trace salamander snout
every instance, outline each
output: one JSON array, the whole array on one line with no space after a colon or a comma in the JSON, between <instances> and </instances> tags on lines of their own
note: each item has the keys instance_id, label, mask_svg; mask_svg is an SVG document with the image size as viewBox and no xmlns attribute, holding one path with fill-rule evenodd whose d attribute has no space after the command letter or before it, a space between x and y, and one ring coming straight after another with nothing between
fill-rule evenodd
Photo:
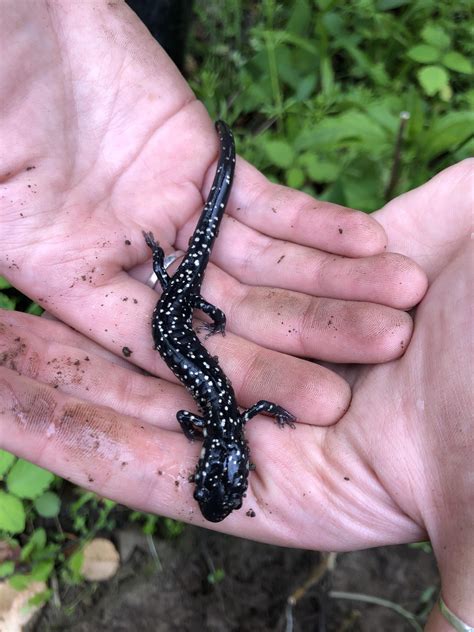
<instances>
[{"instance_id":1,"label":"salamander snout","mask_svg":"<svg viewBox=\"0 0 474 632\"><path fill-rule=\"evenodd\" d=\"M194 498L198 501L203 517L212 522L218 522L224 519L234 510L239 509L242 505L243 497L248 485L248 451L245 443L236 442L226 446L219 442L218 446L215 442L209 446L205 446L202 456L198 464L197 471L195 476L196 488L194 492Z\"/></svg>"}]
</instances>

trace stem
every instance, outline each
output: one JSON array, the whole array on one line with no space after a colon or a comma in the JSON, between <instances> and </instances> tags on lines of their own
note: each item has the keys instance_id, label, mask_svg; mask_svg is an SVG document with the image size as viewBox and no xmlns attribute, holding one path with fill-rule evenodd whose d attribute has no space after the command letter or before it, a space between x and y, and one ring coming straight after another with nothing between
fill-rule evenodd
<instances>
[{"instance_id":1,"label":"stem","mask_svg":"<svg viewBox=\"0 0 474 632\"><path fill-rule=\"evenodd\" d=\"M264 4L264 9L266 16L266 29L264 36L265 46L267 55L272 92L275 106L277 113L277 127L281 130L281 120L283 109L283 103L279 79L278 72L278 67L275 52L275 42L273 30L273 24L274 4L273 0L266 0Z\"/></svg>"},{"instance_id":2,"label":"stem","mask_svg":"<svg viewBox=\"0 0 474 632\"><path fill-rule=\"evenodd\" d=\"M414 614L404 609L404 608L393 602L380 598L374 596L357 593L353 593L337 591L331 591L327 594L332 598L337 599L346 599L378 605L394 610L398 614L408 620L412 627L419 632L423 632L422 628L418 623Z\"/></svg>"},{"instance_id":3,"label":"stem","mask_svg":"<svg viewBox=\"0 0 474 632\"><path fill-rule=\"evenodd\" d=\"M406 111L400 112L400 121L395 145L390 178L385 191L384 197L385 201L389 201L393 197L393 192L398 182L399 176L399 171L404 132L407 122L410 118L410 113Z\"/></svg>"}]
</instances>

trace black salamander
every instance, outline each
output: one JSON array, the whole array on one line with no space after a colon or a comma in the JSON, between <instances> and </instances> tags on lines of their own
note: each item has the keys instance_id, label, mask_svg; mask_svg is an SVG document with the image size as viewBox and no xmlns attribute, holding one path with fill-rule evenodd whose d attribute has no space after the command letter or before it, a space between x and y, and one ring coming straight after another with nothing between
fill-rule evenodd
<instances>
[{"instance_id":1,"label":"black salamander","mask_svg":"<svg viewBox=\"0 0 474 632\"><path fill-rule=\"evenodd\" d=\"M280 428L287 424L294 427L295 417L281 407L264 400L240 413L232 386L215 358L211 356L199 340L192 328L193 309L201 309L213 322L204 326L210 335L225 332L226 318L222 311L202 298L200 291L205 271L231 189L235 165L235 148L232 132L224 122L218 121L216 125L220 143L220 152L216 174L208 198L189 244L189 250L171 279L164 268L164 253L151 232L144 233L146 242L152 251L154 269L163 291L152 316L152 333L155 346L168 366L191 393L203 416L183 410L177 411L177 418L186 437L191 440L202 436L203 446L193 479L195 483L194 497L198 502L203 516L209 521L218 522L227 517L231 511L241 507L248 484L249 468L249 450L244 435L244 425L259 412L275 416Z\"/></svg>"}]
</instances>

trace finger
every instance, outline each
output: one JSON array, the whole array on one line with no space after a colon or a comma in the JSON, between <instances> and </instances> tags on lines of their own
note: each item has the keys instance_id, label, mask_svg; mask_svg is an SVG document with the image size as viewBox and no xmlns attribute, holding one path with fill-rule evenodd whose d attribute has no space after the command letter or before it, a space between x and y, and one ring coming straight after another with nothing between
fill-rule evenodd
<instances>
[{"instance_id":1,"label":"finger","mask_svg":"<svg viewBox=\"0 0 474 632\"><path fill-rule=\"evenodd\" d=\"M280 289L243 286L214 266L209 266L202 293L210 303L220 306L227 315L229 330L244 339L250 340L266 348L298 356L333 362L356 363L369 363L384 362L402 355L411 337L413 325L412 319L407 313L384 306L371 303L315 298L307 295ZM210 345L216 344L225 351L225 341L209 340Z\"/></svg>"},{"instance_id":2,"label":"finger","mask_svg":"<svg viewBox=\"0 0 474 632\"><path fill-rule=\"evenodd\" d=\"M232 514L223 522L216 524L205 521L192 497L193 487L188 478L194 471L201 445L188 442L183 435L153 427L138 419L121 415L108 408L92 405L16 374L4 368L0 368L0 397L3 405L0 414L0 444L2 448L52 471L82 487L93 491L131 507L214 529L270 541L284 536L274 534L268 512L259 511L253 520L244 512L264 501L255 497L250 489L243 509ZM285 432L268 423L268 429L281 438ZM272 499L270 508L277 509L276 501Z\"/></svg>"},{"instance_id":3,"label":"finger","mask_svg":"<svg viewBox=\"0 0 474 632\"><path fill-rule=\"evenodd\" d=\"M270 183L258 170L244 160L239 158L236 165L235 179L227 211L240 222L268 236L351 257L369 256L383 252L386 246L386 236L381 226L367 214L327 202L319 201L308 195L283 186ZM212 167L205 180L210 188Z\"/></svg>"},{"instance_id":4,"label":"finger","mask_svg":"<svg viewBox=\"0 0 474 632\"><path fill-rule=\"evenodd\" d=\"M315 298L304 294L266 287L249 287L240 283L214 266L209 264L202 292L206 299L223 309L227 316L227 331L231 331L264 347L295 355L333 362L366 363L384 362L402 355L411 337L413 324L409 314L376 304ZM133 276L145 278L147 268L139 266L130 272ZM419 287L424 287L425 274L415 266ZM420 298L415 291L412 295L415 302ZM408 261L402 257L401 263Z\"/></svg>"},{"instance_id":5,"label":"finger","mask_svg":"<svg viewBox=\"0 0 474 632\"><path fill-rule=\"evenodd\" d=\"M109 406L124 414L140 417L149 423L177 431L176 411L181 409L197 411L192 399L182 387L177 385L177 380L165 366L158 354L150 349L149 354L159 365L158 370L173 382L139 374L121 366L111 365L108 359L101 354L82 350L79 335L73 332L67 342L67 328L59 323L52 323L47 337L43 338L42 319L27 315L28 327L24 326L25 314L20 321L20 326L15 326L10 317L3 319L0 311L0 364L94 404ZM226 336L224 348L211 347L211 353L220 353L219 362L232 381L239 403L243 406L250 406L260 399L267 399L288 408L302 422L321 425L332 424L340 418L350 402L350 390L344 380L328 370L312 363L263 349L251 343L246 343L234 336Z\"/></svg>"},{"instance_id":6,"label":"finger","mask_svg":"<svg viewBox=\"0 0 474 632\"><path fill-rule=\"evenodd\" d=\"M274 543L327 550L343 550L411 540L420 535L420 529L399 510L378 482L341 440L334 454L331 447L323 449L326 434L323 429L298 426L295 430L281 430L265 419L248 432L252 459L257 460L257 472L250 472L250 485L243 507L218 524L204 521L192 496L193 487L189 482L189 475L193 473L201 446L189 443L182 435L153 427L138 419L121 415L105 407L95 406L18 375L8 369L0 368L0 445L5 449L50 470L80 486L132 507L237 535ZM353 478L352 486L347 484L347 471Z\"/></svg>"},{"instance_id":7,"label":"finger","mask_svg":"<svg viewBox=\"0 0 474 632\"><path fill-rule=\"evenodd\" d=\"M289 242L273 239L243 225L234 218L224 217L222 228L212 254L212 261L241 282L251 285L266 285L305 293L315 296L380 303L400 309L409 309L419 302L426 288L426 277L423 271L409 259L397 254L385 253L369 257L355 258L343 257ZM179 241L181 248L186 248L187 240L184 235ZM189 235L193 224L189 223Z\"/></svg>"},{"instance_id":8,"label":"finger","mask_svg":"<svg viewBox=\"0 0 474 632\"><path fill-rule=\"evenodd\" d=\"M0 365L66 393L93 404L110 407L120 413L142 418L146 422L179 431L176 419L176 410L195 408L191 398L180 386L152 376L144 375L133 365L104 350L81 335L59 322L49 322L46 328L44 319L16 312L0 310Z\"/></svg>"},{"instance_id":9,"label":"finger","mask_svg":"<svg viewBox=\"0 0 474 632\"><path fill-rule=\"evenodd\" d=\"M470 158L448 168L423 185L392 200L382 209L373 215L385 226L390 239L389 246L391 250L405 254L418 263L427 273L430 281L444 268L453 255L459 248L460 242L469 237L472 230L472 182L474 171L474 159Z\"/></svg>"}]
</instances>

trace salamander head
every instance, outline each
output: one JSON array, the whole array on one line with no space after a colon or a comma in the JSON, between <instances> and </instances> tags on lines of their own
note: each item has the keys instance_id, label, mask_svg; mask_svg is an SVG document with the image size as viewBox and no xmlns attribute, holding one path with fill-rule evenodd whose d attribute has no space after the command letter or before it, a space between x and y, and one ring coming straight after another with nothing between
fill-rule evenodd
<instances>
[{"instance_id":1,"label":"salamander head","mask_svg":"<svg viewBox=\"0 0 474 632\"><path fill-rule=\"evenodd\" d=\"M244 441L224 442L218 439L213 439L204 445L194 478L196 485L194 497L198 502L203 516L209 521L218 522L224 519L234 510L239 509L242 505L242 499L248 485L249 461L248 449Z\"/></svg>"}]
</instances>

